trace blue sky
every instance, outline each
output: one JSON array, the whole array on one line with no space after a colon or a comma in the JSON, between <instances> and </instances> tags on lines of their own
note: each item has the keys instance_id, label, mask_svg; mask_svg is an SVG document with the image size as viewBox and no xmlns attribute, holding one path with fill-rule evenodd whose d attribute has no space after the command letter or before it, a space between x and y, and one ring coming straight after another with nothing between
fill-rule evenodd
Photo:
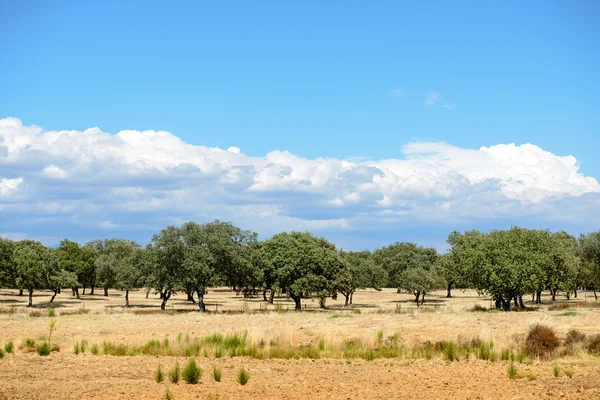
<instances>
[{"instance_id":1,"label":"blue sky","mask_svg":"<svg viewBox=\"0 0 600 400\"><path fill-rule=\"evenodd\" d=\"M217 190L223 196L188 211L148 209L147 214L99 212L97 193L81 193L81 187L91 188L93 174L84 176L82 164L102 157L68 153L44 141L45 165L38 165L21 149L11 157L0 141L0 179L24 179L0 200L0 234L42 237L48 242L65 235L83 240L97 236L120 235L146 240L155 226L182 219L231 219L257 231L271 233L279 229L311 229L347 247L370 247L397 240L420 240L440 247L449 228L504 227L514 224L583 230L600 229L590 216L556 220L556 214L567 214L585 204L592 210L597 206L597 182L572 185L577 176L600 179L600 78L600 3L592 1L470 2L281 2L46 2L26 0L19 2L0 1L0 55L0 117L18 118L22 129L36 125L44 131L84 131L95 126L114 137L122 130L169 132L188 144L226 149L233 145L252 160L230 164L254 169L248 178L256 184L265 157L276 149L312 161L320 157L376 163L418 157L417 165L392 167L393 175L406 179L405 168L416 168L419 181L431 176L438 180L416 196L407 185L382 184L376 191L340 175L339 167L327 176L345 188L323 189L322 178L297 175L293 183L259 188L251 185L222 189L221 183L192 181L204 190ZM415 153L405 151L407 143L443 143L465 151L505 144L531 144L555 157L572 155L580 167L565 172L544 154L500 151L502 161L488 167L486 176L477 175L478 163L459 166L462 155L429 149ZM507 199L477 200L470 215L441 215L436 222L427 219L434 211L416 211L426 205L465 204L474 194L456 189L430 193L439 184L454 188L448 169L470 181L469 190L485 181ZM122 189L144 191L137 201L173 196L174 187L150 194L148 177L135 168L136 179L102 183L106 192ZM24 210L36 202L64 204L75 199L95 207L94 213L54 208L27 224ZM266 222L263 218L245 219L241 206L271 207L296 222ZM182 166L142 155L140 159L116 162L116 171L133 162L160 163L160 179L171 183L173 170ZM539 175L525 179L515 170L519 157L538 157ZM371 218L375 206L403 216L400 229L393 221L387 229ZM48 186L51 172L64 186L60 193L52 193ZM302 168L288 160L279 164L292 171ZM139 225L158 213L162 216L144 228ZM190 164L206 173L200 161L190 159ZM222 203L231 203L231 209L215 209ZM190 182L179 181L180 189L190 187ZM525 188L506 188L521 181ZM508 207L515 207L509 215L500 212ZM431 174L431 162L441 167ZM425 160L433 151L438 158ZM543 189L546 195L532 195Z\"/></svg>"}]
</instances>

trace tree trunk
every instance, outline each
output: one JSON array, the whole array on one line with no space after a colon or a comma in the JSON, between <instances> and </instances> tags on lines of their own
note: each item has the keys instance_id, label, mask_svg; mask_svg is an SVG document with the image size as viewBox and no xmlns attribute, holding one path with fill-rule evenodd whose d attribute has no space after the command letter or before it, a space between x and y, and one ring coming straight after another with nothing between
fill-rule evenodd
<instances>
[{"instance_id":1,"label":"tree trunk","mask_svg":"<svg viewBox=\"0 0 600 400\"><path fill-rule=\"evenodd\" d=\"M83 286L83 290L82 295L85 295L86 287L87 286Z\"/></svg>"},{"instance_id":2,"label":"tree trunk","mask_svg":"<svg viewBox=\"0 0 600 400\"><path fill-rule=\"evenodd\" d=\"M169 299L171 295L171 292L169 292L165 291L162 297L161 310L163 310L163 312L166 308L166 304Z\"/></svg>"},{"instance_id":3,"label":"tree trunk","mask_svg":"<svg viewBox=\"0 0 600 400\"><path fill-rule=\"evenodd\" d=\"M187 301L191 301L194 305L196 303L193 294L193 290L188 290L187 292L186 290L187 297Z\"/></svg>"},{"instance_id":4,"label":"tree trunk","mask_svg":"<svg viewBox=\"0 0 600 400\"><path fill-rule=\"evenodd\" d=\"M271 288L269 300L268 302L271 304L275 303L274 302L274 299L275 291L272 289Z\"/></svg>"},{"instance_id":5,"label":"tree trunk","mask_svg":"<svg viewBox=\"0 0 600 400\"><path fill-rule=\"evenodd\" d=\"M107 297L109 296L108 287L104 287L104 296Z\"/></svg>"},{"instance_id":6,"label":"tree trunk","mask_svg":"<svg viewBox=\"0 0 600 400\"><path fill-rule=\"evenodd\" d=\"M355 291L353 290L350 295L350 303L352 306L353 302L353 295Z\"/></svg>"},{"instance_id":7,"label":"tree trunk","mask_svg":"<svg viewBox=\"0 0 600 400\"><path fill-rule=\"evenodd\" d=\"M147 299L149 298L149 294L151 290L151 288L147 288L146 293L146 294L145 298Z\"/></svg>"},{"instance_id":8,"label":"tree trunk","mask_svg":"<svg viewBox=\"0 0 600 400\"><path fill-rule=\"evenodd\" d=\"M75 287L75 292L76 298L79 300L80 299L79 288L77 287Z\"/></svg>"},{"instance_id":9,"label":"tree trunk","mask_svg":"<svg viewBox=\"0 0 600 400\"><path fill-rule=\"evenodd\" d=\"M542 291L537 291L535 295L536 295L536 299L535 303L537 304L541 304L542 303L541 299Z\"/></svg>"},{"instance_id":10,"label":"tree trunk","mask_svg":"<svg viewBox=\"0 0 600 400\"><path fill-rule=\"evenodd\" d=\"M424 299L425 299L426 292L423 292L421 298L421 305L425 304L424 303Z\"/></svg>"},{"instance_id":11,"label":"tree trunk","mask_svg":"<svg viewBox=\"0 0 600 400\"><path fill-rule=\"evenodd\" d=\"M19 289L19 296L23 296L23 289Z\"/></svg>"},{"instance_id":12,"label":"tree trunk","mask_svg":"<svg viewBox=\"0 0 600 400\"><path fill-rule=\"evenodd\" d=\"M453 283L449 282L447 288L447 296L445 297L450 298L452 298L452 294L451 292L452 288L452 284Z\"/></svg>"},{"instance_id":13,"label":"tree trunk","mask_svg":"<svg viewBox=\"0 0 600 400\"><path fill-rule=\"evenodd\" d=\"M95 287L94 285L91 286L91 290L90 294L93 295L94 295Z\"/></svg>"},{"instance_id":14,"label":"tree trunk","mask_svg":"<svg viewBox=\"0 0 600 400\"><path fill-rule=\"evenodd\" d=\"M290 295L290 297L294 300L295 304L295 311L301 311L301 298L300 296L296 297L297 296Z\"/></svg>"},{"instance_id":15,"label":"tree trunk","mask_svg":"<svg viewBox=\"0 0 600 400\"><path fill-rule=\"evenodd\" d=\"M325 309L326 307L325 308L326 301L326 297L321 297L319 300L319 305L321 309Z\"/></svg>"},{"instance_id":16,"label":"tree trunk","mask_svg":"<svg viewBox=\"0 0 600 400\"><path fill-rule=\"evenodd\" d=\"M596 302L598 299L597 292L596 288L593 288L593 291Z\"/></svg>"},{"instance_id":17,"label":"tree trunk","mask_svg":"<svg viewBox=\"0 0 600 400\"><path fill-rule=\"evenodd\" d=\"M55 298L59 291L60 290L55 289L54 292L54 293L51 298L49 303L52 304Z\"/></svg>"},{"instance_id":18,"label":"tree trunk","mask_svg":"<svg viewBox=\"0 0 600 400\"><path fill-rule=\"evenodd\" d=\"M503 308L502 300L497 298L495 300L495 307L498 311L499 310Z\"/></svg>"},{"instance_id":19,"label":"tree trunk","mask_svg":"<svg viewBox=\"0 0 600 400\"><path fill-rule=\"evenodd\" d=\"M343 293L343 294L345 298L345 306L348 306L349 305L350 293Z\"/></svg>"},{"instance_id":20,"label":"tree trunk","mask_svg":"<svg viewBox=\"0 0 600 400\"><path fill-rule=\"evenodd\" d=\"M550 290L552 297L552 301L555 301L556 299L556 290Z\"/></svg>"},{"instance_id":21,"label":"tree trunk","mask_svg":"<svg viewBox=\"0 0 600 400\"><path fill-rule=\"evenodd\" d=\"M566 296L567 300L570 300L570 292L566 292Z\"/></svg>"},{"instance_id":22,"label":"tree trunk","mask_svg":"<svg viewBox=\"0 0 600 400\"><path fill-rule=\"evenodd\" d=\"M415 297L415 300L417 304L417 306L419 306L419 302L421 294L420 290L419 292L414 293Z\"/></svg>"},{"instance_id":23,"label":"tree trunk","mask_svg":"<svg viewBox=\"0 0 600 400\"><path fill-rule=\"evenodd\" d=\"M577 298L578 292L577 293L577 288L575 288L574 291L574 298Z\"/></svg>"},{"instance_id":24,"label":"tree trunk","mask_svg":"<svg viewBox=\"0 0 600 400\"><path fill-rule=\"evenodd\" d=\"M267 295L266 297L267 289L264 289L263 292L263 300L266 302L268 302Z\"/></svg>"},{"instance_id":25,"label":"tree trunk","mask_svg":"<svg viewBox=\"0 0 600 400\"><path fill-rule=\"evenodd\" d=\"M75 288L72 288L72 296L75 296Z\"/></svg>"},{"instance_id":26,"label":"tree trunk","mask_svg":"<svg viewBox=\"0 0 600 400\"><path fill-rule=\"evenodd\" d=\"M510 298L507 300L502 299L503 310L506 312L509 312L511 308L511 300Z\"/></svg>"},{"instance_id":27,"label":"tree trunk","mask_svg":"<svg viewBox=\"0 0 600 400\"><path fill-rule=\"evenodd\" d=\"M129 308L129 291L127 288L125 295L125 308Z\"/></svg>"},{"instance_id":28,"label":"tree trunk","mask_svg":"<svg viewBox=\"0 0 600 400\"><path fill-rule=\"evenodd\" d=\"M29 292L29 298L28 307L32 307L33 305L32 301L33 291L32 289L29 289L28 294Z\"/></svg>"},{"instance_id":29,"label":"tree trunk","mask_svg":"<svg viewBox=\"0 0 600 400\"><path fill-rule=\"evenodd\" d=\"M204 300L205 289L203 288L201 288L196 290L197 295L198 299L198 306L199 312L206 312L206 308Z\"/></svg>"},{"instance_id":30,"label":"tree trunk","mask_svg":"<svg viewBox=\"0 0 600 400\"><path fill-rule=\"evenodd\" d=\"M519 298L519 305L521 309L525 309L525 306L522 295L520 295Z\"/></svg>"}]
</instances>

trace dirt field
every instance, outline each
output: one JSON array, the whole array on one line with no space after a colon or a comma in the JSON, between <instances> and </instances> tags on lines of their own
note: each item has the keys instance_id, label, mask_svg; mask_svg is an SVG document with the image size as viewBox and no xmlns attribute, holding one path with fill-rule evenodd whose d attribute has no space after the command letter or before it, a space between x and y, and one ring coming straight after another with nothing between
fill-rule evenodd
<instances>
[{"instance_id":1,"label":"dirt field","mask_svg":"<svg viewBox=\"0 0 600 400\"><path fill-rule=\"evenodd\" d=\"M0 399L164 399L166 386L177 399L248 399L252 398L381 399L415 397L422 399L520 399L537 398L600 399L600 358L584 355L518 365L519 372L537 379L508 379L506 361L493 362L472 359L449 363L440 357L428 359L301 359L253 359L246 357L196 357L205 372L199 385L155 383L153 375L159 361L167 370L178 360L183 366L186 357L150 356L111 356L73 353L74 342L85 339L94 344L109 341L119 344L140 345L151 339L176 341L183 335L202 337L218 332L225 334L247 331L249 340L276 340L296 346L315 344L320 338L334 344L353 339L374 340L380 329L387 335L398 334L401 342L408 346L428 340L467 340L472 338L493 339L497 349L513 346L523 338L532 324L541 323L553 327L561 337L570 329L577 329L588 334L600 333L600 308L578 308L573 311L549 311L545 306L534 312L508 313L474 313L467 310L475 304L489 307L490 301L471 291L455 291L455 297L447 300L442 292L431 295L423 309L415 309L411 296L397 293L393 290L357 292L351 309L343 308L343 298L328 302L328 309L320 312L317 302L306 301L307 313L277 312L269 305L270 312L259 314L246 311L264 310L267 304L257 299L244 299L225 289L216 289L207 294L208 309L219 313L176 312L195 307L180 294L169 301L169 312L157 312L160 303L154 294L147 300L143 291L130 294L131 309L123 310L124 294L113 290L108 298L101 295L85 295L78 301L65 291L55 301L57 328L51 338L62 350L45 357L18 349L26 338L45 340L48 334L48 309L39 309L41 317L30 316L26 296L18 297L16 291L0 290L0 346L11 340L15 343L15 354L7 354L0 361ZM234 375L243 366L252 375L247 386L239 386ZM553 377L554 364L573 371L573 377ZM50 298L50 293L35 293L35 306L44 306ZM223 369L223 382L216 383L211 375L213 364ZM277 298L282 310L293 308L293 303ZM594 299L590 294L581 293L575 303ZM65 315L82 309L90 310L85 314Z\"/></svg>"}]
</instances>

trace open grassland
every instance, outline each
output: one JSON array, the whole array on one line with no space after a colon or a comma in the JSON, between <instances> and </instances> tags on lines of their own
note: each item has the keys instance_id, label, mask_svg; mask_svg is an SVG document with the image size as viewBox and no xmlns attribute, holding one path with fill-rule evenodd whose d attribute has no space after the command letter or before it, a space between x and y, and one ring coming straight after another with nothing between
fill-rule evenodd
<instances>
[{"instance_id":1,"label":"open grassland","mask_svg":"<svg viewBox=\"0 0 600 400\"><path fill-rule=\"evenodd\" d=\"M114 290L109 296L85 295L78 301L65 291L55 299L53 312L44 307L28 309L26 296L19 297L15 291L0 291L0 347L12 342L15 349L0 359L0 399L55 399L84 398L113 399L164 398L167 388L174 399L307 398L397 398L411 396L427 399L448 398L600 398L600 356L588 351L589 339L600 332L600 310L589 293L582 293L574 300L559 299L557 307L544 297L545 304L531 312L471 312L474 306L490 308L490 301L472 291L455 291L453 299L446 299L443 292L433 293L423 307L417 308L412 301L415 297L390 290L356 292L353 306L344 309L341 299L327 301L328 310L320 310L317 302L306 301L306 312L291 312L294 303L278 297L272 306L255 298L245 299L226 289L213 289L206 297L209 313L201 314L181 295L170 299L167 311L160 313L158 296L151 294L147 300L143 291L130 292L131 309L123 309L123 294ZM561 345L542 358L523 352L525 339L531 327L539 324L553 328L561 341ZM192 357L202 370L198 384L186 384L183 371ZM56 351L42 358L34 347L49 340ZM588 337L567 345L563 342L572 329ZM178 384L172 383L170 374L177 362L181 366L182 376ZM49 300L49 294L41 292L34 297L34 304L42 306ZM158 384L155 376L159 363L166 377ZM248 382L242 386L239 380L242 369L248 373ZM49 323L55 319L56 330L49 333ZM36 341L31 347L25 344L26 338ZM214 377L217 370L221 372L220 383Z\"/></svg>"}]
</instances>

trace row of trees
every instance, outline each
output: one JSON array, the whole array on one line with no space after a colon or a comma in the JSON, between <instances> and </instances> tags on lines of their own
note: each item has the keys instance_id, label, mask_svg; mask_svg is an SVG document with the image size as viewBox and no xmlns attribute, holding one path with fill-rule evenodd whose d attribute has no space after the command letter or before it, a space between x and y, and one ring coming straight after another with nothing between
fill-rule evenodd
<instances>
[{"instance_id":1,"label":"row of trees","mask_svg":"<svg viewBox=\"0 0 600 400\"><path fill-rule=\"evenodd\" d=\"M302 299L317 299L321 307L325 307L327 298L344 295L346 305L351 304L357 289L391 287L414 294L418 306L424 302L426 293L446 287L449 298L453 287L470 287L495 298L497 307L509 310L514 305L524 307L523 295L532 294L535 302L540 302L542 291L549 290L554 298L559 291L576 297L578 288L583 287L595 290L600 284L600 231L576 238L566 233L516 228L486 233L476 231L452 232L447 240L451 251L441 256L434 248L427 248L411 243L397 243L372 251L349 252L338 250L328 241L305 232L280 233L265 241L259 241L256 233L243 230L230 223L217 221L203 224L188 222L179 227L169 226L154 236L146 248L130 240L118 239L97 240L83 245L64 239L57 248L49 248L36 241L24 240L16 242L0 238L0 287L15 288L28 291L30 307L34 290L52 290L51 302L64 287L71 289L73 296L80 296L80 288L93 294L96 288L102 288L105 296L112 287L125 291L125 306L129 307L129 290L146 287L147 295L153 289L160 294L162 310L175 292L186 292L189 300L197 303L200 311L206 311L204 297L209 287L227 285L246 297L261 296L271 304L276 293L283 293L294 301L296 310L300 310Z\"/></svg>"}]
</instances>

